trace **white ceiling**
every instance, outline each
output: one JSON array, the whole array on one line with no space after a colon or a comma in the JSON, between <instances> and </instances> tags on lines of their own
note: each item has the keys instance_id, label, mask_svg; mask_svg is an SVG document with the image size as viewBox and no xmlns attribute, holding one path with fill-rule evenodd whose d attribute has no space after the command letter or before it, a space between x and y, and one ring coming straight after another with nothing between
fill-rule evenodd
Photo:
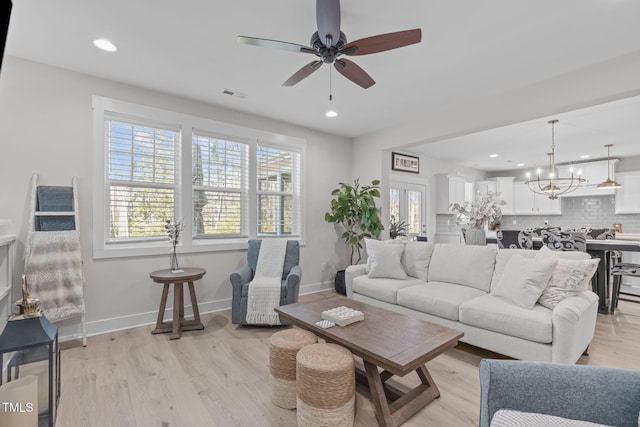
<instances>
[{"instance_id":1,"label":"white ceiling","mask_svg":"<svg viewBox=\"0 0 640 427\"><path fill-rule=\"evenodd\" d=\"M423 35L422 43L387 52L351 58L378 82L366 91L333 71L333 107L340 115L332 120L323 115L329 107L329 69L327 65L294 87L284 87L280 84L311 59L308 55L236 44L237 34L307 44L315 28L315 2L311 0L196 0L182 1L160 0L15 0L7 43L6 54L272 118L346 137L355 137L413 122L433 113L578 70L640 50L639 0L468 0L446 1L404 0L342 0L342 30L350 41L382 33L421 27ZM444 143L415 150L434 157L443 156L455 161L471 160L470 167L504 169L486 165L482 157L492 150L501 153L499 160L531 161L550 147L550 130L545 119ZM609 109L560 116L556 136L558 155L576 151L576 144L593 156L604 156L598 147L610 142L616 144L611 154L624 155L638 132L640 120L623 120L638 117L638 101L632 101L633 110ZM93 48L92 41L99 37L110 38L119 48L118 53L106 53ZM243 99L222 94L225 87L248 95Z\"/></svg>"}]
</instances>

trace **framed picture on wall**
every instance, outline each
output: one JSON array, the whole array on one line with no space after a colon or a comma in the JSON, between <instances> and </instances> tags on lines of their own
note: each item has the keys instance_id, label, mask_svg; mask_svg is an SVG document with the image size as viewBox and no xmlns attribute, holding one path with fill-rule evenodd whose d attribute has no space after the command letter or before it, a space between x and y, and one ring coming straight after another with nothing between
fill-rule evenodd
<instances>
[{"instance_id":1,"label":"framed picture on wall","mask_svg":"<svg viewBox=\"0 0 640 427\"><path fill-rule=\"evenodd\" d=\"M419 173L419 157L413 156L392 152L392 170L399 171L414 173Z\"/></svg>"}]
</instances>

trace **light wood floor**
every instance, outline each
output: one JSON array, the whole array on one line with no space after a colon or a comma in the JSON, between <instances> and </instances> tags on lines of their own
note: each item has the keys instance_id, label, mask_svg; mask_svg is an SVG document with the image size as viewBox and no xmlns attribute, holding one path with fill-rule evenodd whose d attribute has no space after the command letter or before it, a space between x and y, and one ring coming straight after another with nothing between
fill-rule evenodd
<instances>
[{"instance_id":1,"label":"light wood floor","mask_svg":"<svg viewBox=\"0 0 640 427\"><path fill-rule=\"evenodd\" d=\"M88 347L75 346L62 350L62 390L57 427L128 426L296 426L296 411L278 408L270 402L268 360L269 338L278 328L239 327L230 323L230 310L201 316L206 330L185 332L180 340L170 341L168 334L151 335L152 325L88 338ZM462 344L427 364L441 392L441 396L408 421L404 426L478 426L479 390L478 368L481 358L501 356ZM595 337L589 349L589 356L583 356L578 363L636 369L640 345L640 305L622 301L615 315L599 315ZM367 389L358 385L356 426L377 426ZM333 290L300 297L301 301L325 297ZM417 376L409 375L400 381L408 385L417 383Z\"/></svg>"}]
</instances>

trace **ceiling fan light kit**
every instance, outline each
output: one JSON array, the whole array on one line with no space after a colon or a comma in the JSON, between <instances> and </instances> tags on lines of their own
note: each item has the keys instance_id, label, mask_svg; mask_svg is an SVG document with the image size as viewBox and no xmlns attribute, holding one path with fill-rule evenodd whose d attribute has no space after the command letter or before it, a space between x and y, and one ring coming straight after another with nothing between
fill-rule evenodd
<instances>
[{"instance_id":1,"label":"ceiling fan light kit","mask_svg":"<svg viewBox=\"0 0 640 427\"><path fill-rule=\"evenodd\" d=\"M572 171L570 177L555 177L555 170L556 166L555 159L555 141L554 128L558 120L554 119L548 122L552 127L552 145L551 152L548 153L550 165L550 171L548 179L540 178L541 170L537 170L537 179L532 179L528 173L526 183L531 191L537 194L545 195L554 201L558 196L572 192L578 189L586 180L581 175L575 176Z\"/></svg>"},{"instance_id":2,"label":"ceiling fan light kit","mask_svg":"<svg viewBox=\"0 0 640 427\"><path fill-rule=\"evenodd\" d=\"M340 4L339 0L316 0L316 15L317 31L312 34L310 47L293 43L243 36L236 37L238 43L315 55L319 58L305 65L284 82L282 86L293 86L319 69L324 63L333 64L336 70L345 77L366 90L376 83L369 74L356 64L342 56L355 56L372 54L402 47L421 42L421 29L415 29L377 35L361 39L348 43L345 34L340 30L341 24Z\"/></svg>"}]
</instances>

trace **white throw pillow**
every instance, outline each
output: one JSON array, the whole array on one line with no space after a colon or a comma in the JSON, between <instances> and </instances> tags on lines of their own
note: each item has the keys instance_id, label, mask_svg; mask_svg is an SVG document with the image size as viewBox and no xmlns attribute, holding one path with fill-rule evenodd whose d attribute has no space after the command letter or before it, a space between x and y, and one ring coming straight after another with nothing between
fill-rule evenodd
<instances>
[{"instance_id":1,"label":"white throw pillow","mask_svg":"<svg viewBox=\"0 0 640 427\"><path fill-rule=\"evenodd\" d=\"M377 246L385 245L399 245L404 249L404 242L397 240L390 239L384 241L368 238L364 238L367 255L367 261L365 271L368 275L371 269L371 266L375 259Z\"/></svg>"},{"instance_id":2,"label":"white throw pillow","mask_svg":"<svg viewBox=\"0 0 640 427\"><path fill-rule=\"evenodd\" d=\"M377 246L376 250L376 254L367 277L372 278L406 279L407 275L401 263L401 259L404 247L403 245L388 245L385 244Z\"/></svg>"},{"instance_id":3,"label":"white throw pillow","mask_svg":"<svg viewBox=\"0 0 640 427\"><path fill-rule=\"evenodd\" d=\"M600 259L582 260L577 260L559 259L556 267L547 286L540 297L538 301L541 305L553 310L558 303L570 296L577 295L589 288L590 281L598 266Z\"/></svg>"},{"instance_id":4,"label":"white throw pillow","mask_svg":"<svg viewBox=\"0 0 640 427\"><path fill-rule=\"evenodd\" d=\"M536 257L544 258L565 259L572 259L576 260L591 259L591 257L588 253L580 251L560 251L552 250L546 246L542 246L539 251L537 251Z\"/></svg>"},{"instance_id":5,"label":"white throw pillow","mask_svg":"<svg viewBox=\"0 0 640 427\"><path fill-rule=\"evenodd\" d=\"M427 281L429 263L434 249L434 244L430 242L411 241L406 243L402 259L402 264L407 275Z\"/></svg>"},{"instance_id":6,"label":"white throw pillow","mask_svg":"<svg viewBox=\"0 0 640 427\"><path fill-rule=\"evenodd\" d=\"M523 308L531 310L544 290L557 264L557 260L550 258L534 258L530 259L519 255L514 255L509 260L496 286L491 292L491 294L507 300Z\"/></svg>"}]
</instances>

